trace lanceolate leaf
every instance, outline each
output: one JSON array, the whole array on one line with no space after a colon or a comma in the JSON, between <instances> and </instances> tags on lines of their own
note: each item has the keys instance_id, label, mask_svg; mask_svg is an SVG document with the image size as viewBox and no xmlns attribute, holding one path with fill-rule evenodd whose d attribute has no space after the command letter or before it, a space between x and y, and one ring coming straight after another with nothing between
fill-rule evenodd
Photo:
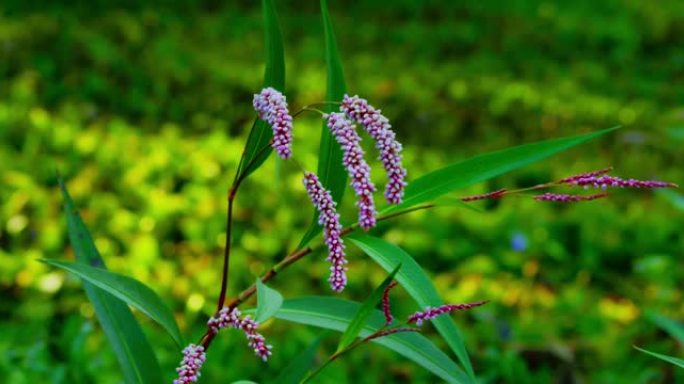
<instances>
[{"instance_id":1,"label":"lanceolate leaf","mask_svg":"<svg viewBox=\"0 0 684 384\"><path fill-rule=\"evenodd\" d=\"M285 68L284 51L281 31L278 22L277 15L272 0L262 0L263 14L265 34L266 56L266 66L263 87L272 87L284 93L285 81ZM245 177L253 172L260 167L270 154L272 150L269 144L272 138L272 128L265 122L257 118L250 132L240 163L238 173L241 177Z\"/></svg>"},{"instance_id":2,"label":"lanceolate leaf","mask_svg":"<svg viewBox=\"0 0 684 384\"><path fill-rule=\"evenodd\" d=\"M648 318L662 329L669 333L673 337L681 344L684 344L684 324L653 312L649 310L646 314Z\"/></svg>"},{"instance_id":3,"label":"lanceolate leaf","mask_svg":"<svg viewBox=\"0 0 684 384\"><path fill-rule=\"evenodd\" d=\"M684 368L684 360L672 356L660 354L643 349L635 346L634 348L635 348L640 351L670 363L679 366L680 368Z\"/></svg>"},{"instance_id":4,"label":"lanceolate leaf","mask_svg":"<svg viewBox=\"0 0 684 384\"><path fill-rule=\"evenodd\" d=\"M161 383L162 379L160 366L152 349L138 322L126 304L84 280L84 289L88 298L93 305L97 317L114 351L117 358L126 383ZM106 269L104 261L100 256L88 231L81 219L64 184L60 179L60 185L63 196L69 237L77 262L81 264Z\"/></svg>"},{"instance_id":5,"label":"lanceolate leaf","mask_svg":"<svg viewBox=\"0 0 684 384\"><path fill-rule=\"evenodd\" d=\"M268 287L259 279L256 280L257 294L257 306L255 318L257 322L261 323L269 319L276 313L283 303L283 296L277 291Z\"/></svg>"},{"instance_id":6,"label":"lanceolate leaf","mask_svg":"<svg viewBox=\"0 0 684 384\"><path fill-rule=\"evenodd\" d=\"M425 202L430 201L449 192L475 184L543 159L552 155L613 131L619 127L615 127L596 132L527 144L477 156L442 168L424 175L413 181L409 182L406 188L403 204L389 207L384 211L388 212L406 208Z\"/></svg>"},{"instance_id":7,"label":"lanceolate leaf","mask_svg":"<svg viewBox=\"0 0 684 384\"><path fill-rule=\"evenodd\" d=\"M381 301L385 288L391 283L399 269L400 265L399 264L387 277L371 294L363 303L343 334L338 345L337 352L341 351L353 343L365 325L369 318L375 310L376 305Z\"/></svg>"},{"instance_id":8,"label":"lanceolate leaf","mask_svg":"<svg viewBox=\"0 0 684 384\"><path fill-rule=\"evenodd\" d=\"M347 175L342 162L342 150L323 121L320 144L318 169L317 174L322 184L330 191L334 201L341 206L347 179ZM324 31L325 43L325 57L327 72L327 86L326 101L341 101L346 91L345 79L333 27L326 0L320 0ZM311 225L301 241L299 249L305 245L320 232L320 227L317 222L317 213L314 213L314 218ZM326 105L326 113L339 109L334 105Z\"/></svg>"},{"instance_id":9,"label":"lanceolate leaf","mask_svg":"<svg viewBox=\"0 0 684 384\"><path fill-rule=\"evenodd\" d=\"M281 319L328 329L342 331L346 329L360 308L360 303L335 298L312 296L285 301L282 308L275 316ZM404 332L374 339L371 341L396 352L422 366L449 383L466 383L471 381L466 373L428 339L417 332ZM383 327L385 319L380 311L375 309L361 331L360 336L365 337Z\"/></svg>"},{"instance_id":10,"label":"lanceolate leaf","mask_svg":"<svg viewBox=\"0 0 684 384\"><path fill-rule=\"evenodd\" d=\"M353 235L346 238L372 258L377 263L386 270L389 271L401 262L402 268L396 275L396 279L407 292L411 295L421 308L428 306L437 307L443 304L429 277L412 257L402 249L381 239L375 237L362 235ZM474 377L472 366L462 336L451 317L447 316L437 316L432 322L437 330L457 356L463 366L470 376Z\"/></svg>"},{"instance_id":11,"label":"lanceolate leaf","mask_svg":"<svg viewBox=\"0 0 684 384\"><path fill-rule=\"evenodd\" d=\"M160 325L167 331L180 348L184 345L181 335L172 313L155 293L149 287L134 279L102 269L82 264L50 259L40 259L44 263L64 269L78 276L94 286L136 308L142 312Z\"/></svg>"}]
</instances>

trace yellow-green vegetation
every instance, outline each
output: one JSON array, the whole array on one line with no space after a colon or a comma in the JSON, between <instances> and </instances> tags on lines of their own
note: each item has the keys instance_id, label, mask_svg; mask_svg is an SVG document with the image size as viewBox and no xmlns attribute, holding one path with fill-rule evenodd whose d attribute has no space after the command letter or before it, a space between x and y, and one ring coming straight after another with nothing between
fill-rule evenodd
<instances>
[{"instance_id":1,"label":"yellow-green vegetation","mask_svg":"<svg viewBox=\"0 0 684 384\"><path fill-rule=\"evenodd\" d=\"M136 278L153 288L171 306L187 340L197 340L214 309L220 283L227 192L253 119L251 98L260 89L263 72L263 34L259 2L178 2L164 6L102 0L75 5L63 0L35 6L20 0L2 0L0 16L0 374L7 383L116 383L122 380L117 363L77 279L36 261L42 258L71 259L56 172L62 175L110 270ZM409 180L455 161L513 145L621 125L624 129L567 152L453 196L532 185L611 165L621 177L654 178L683 184L684 144L684 1L527 1L426 5L416 1L385 1L351 5L331 1L330 7L350 93L365 96L391 119L404 148ZM380 225L376 234L404 248L430 273L445 302L492 301L472 312L454 315L463 333L478 377L494 382L656 382L684 380L683 373L632 348L633 343L659 353L682 357L678 345L644 317L646 309L674 319L684 319L681 258L684 254L684 195L679 191L615 191L609 199L563 206L520 197L478 204L483 213L451 206L419 212ZM296 247L311 217L298 166L271 158L242 187L236 203L229 297L253 283L256 276ZM287 76L285 92L292 109L325 99L324 42L317 2L276 1L285 41ZM321 330L276 320L262 326L274 353L266 366L255 359L238 333L221 335L212 346L201 380L207 383L273 379ZM322 371L320 382L434 382L434 376L375 344L358 348ZM324 254L312 254L269 283L287 298L329 292ZM366 256L350 251L350 284L343 297L362 301L387 275ZM315 169L321 121L314 113L295 120L295 154L304 167ZM170 382L180 357L179 349L152 321L139 317ZM394 313L402 318L418 309L399 287L393 291ZM350 198L341 211L349 223L357 216ZM322 343L334 353L335 339ZM382 186L382 173L373 172Z\"/></svg>"}]
</instances>

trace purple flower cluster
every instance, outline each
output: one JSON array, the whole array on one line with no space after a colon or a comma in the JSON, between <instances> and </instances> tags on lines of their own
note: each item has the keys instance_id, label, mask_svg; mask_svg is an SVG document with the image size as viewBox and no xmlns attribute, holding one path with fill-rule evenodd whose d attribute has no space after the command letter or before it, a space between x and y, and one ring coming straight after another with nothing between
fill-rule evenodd
<instances>
[{"instance_id":1,"label":"purple flower cluster","mask_svg":"<svg viewBox=\"0 0 684 384\"><path fill-rule=\"evenodd\" d=\"M236 328L242 330L248 340L248 344L254 351L256 355L262 358L265 362L271 354L272 346L265 343L265 338L261 334L257 332L258 327L258 323L248 315L242 318L239 309L235 308L230 309L225 307L219 311L218 316L210 318L207 324L213 333L218 333L219 330L227 327Z\"/></svg>"},{"instance_id":2,"label":"purple flower cluster","mask_svg":"<svg viewBox=\"0 0 684 384\"><path fill-rule=\"evenodd\" d=\"M404 191L406 172L402 165L402 145L396 140L396 136L387 118L381 114L381 111L376 109L368 103L365 99L355 96L344 95L341 106L341 111L345 113L348 118L362 125L369 134L375 141L375 146L380 152L379 157L387 173L388 181L384 194L388 202L393 204L397 204L401 203Z\"/></svg>"},{"instance_id":3,"label":"purple flower cluster","mask_svg":"<svg viewBox=\"0 0 684 384\"><path fill-rule=\"evenodd\" d=\"M327 125L336 140L340 145L343 151L343 163L349 175L351 184L358 198L356 205L359 210L359 224L362 229L367 230L375 226L376 222L376 214L373 196L376 189L370 178L370 168L364 159L364 152L360 145L361 139L357 133L353 123L347 119L343 113L330 113L327 118Z\"/></svg>"},{"instance_id":4,"label":"purple flower cluster","mask_svg":"<svg viewBox=\"0 0 684 384\"><path fill-rule=\"evenodd\" d=\"M612 167L572 176L561 179L555 184L564 184L574 186L581 186L587 188L592 187L606 189L610 187L627 188L658 188L677 187L675 183L651 180L623 179L618 177L607 175L612 169Z\"/></svg>"},{"instance_id":5,"label":"purple flower cluster","mask_svg":"<svg viewBox=\"0 0 684 384\"><path fill-rule=\"evenodd\" d=\"M273 139L271 144L273 148L281 158L286 159L290 158L292 154L293 126L293 118L289 113L286 98L282 93L273 88L269 87L263 89L260 93L254 95L253 104L254 108L258 113L260 118L268 123L273 128Z\"/></svg>"},{"instance_id":6,"label":"purple flower cluster","mask_svg":"<svg viewBox=\"0 0 684 384\"><path fill-rule=\"evenodd\" d=\"M486 304L489 301L480 301L480 302L461 304L448 304L440 306L436 308L428 307L423 311L417 312L410 316L407 321L409 323L414 323L418 326L421 326L423 322L434 318L439 315L450 312L458 310L467 310L479 306Z\"/></svg>"},{"instance_id":7,"label":"purple flower cluster","mask_svg":"<svg viewBox=\"0 0 684 384\"><path fill-rule=\"evenodd\" d=\"M575 185L575 182L582 180L595 178L604 175L608 173L614 168L609 167L608 168L602 169L595 171L588 172L573 176L567 177L558 181L558 183L563 184Z\"/></svg>"},{"instance_id":8,"label":"purple flower cluster","mask_svg":"<svg viewBox=\"0 0 684 384\"><path fill-rule=\"evenodd\" d=\"M323 226L324 238L329 251L327 259L331 264L331 274L329 280L332 289L337 292L341 292L346 285L347 281L346 272L347 268L345 266L347 262L344 251L344 244L341 237L341 231L342 227L339 221L339 216L336 210L336 204L333 200L329 191L325 189L316 175L306 171L304 179L304 184L311 201L319 212L319 218L318 222Z\"/></svg>"},{"instance_id":9,"label":"purple flower cluster","mask_svg":"<svg viewBox=\"0 0 684 384\"><path fill-rule=\"evenodd\" d=\"M667 182L651 180L623 179L617 177L606 175L602 175L598 176L571 177L569 181L562 182L565 184L577 186L590 187L606 189L609 187L628 188L659 188L676 187L676 184Z\"/></svg>"},{"instance_id":10,"label":"purple flower cluster","mask_svg":"<svg viewBox=\"0 0 684 384\"><path fill-rule=\"evenodd\" d=\"M588 201L594 200L608 196L608 193L603 193L588 195L577 195L565 194L547 193L542 194L533 196L534 200L541 201L571 202Z\"/></svg>"},{"instance_id":11,"label":"purple flower cluster","mask_svg":"<svg viewBox=\"0 0 684 384\"><path fill-rule=\"evenodd\" d=\"M201 375L200 370L206 358L204 347L200 345L191 344L182 350L183 358L180 365L176 370L179 376L178 378L173 381L173 384L187 384L196 382Z\"/></svg>"}]
</instances>

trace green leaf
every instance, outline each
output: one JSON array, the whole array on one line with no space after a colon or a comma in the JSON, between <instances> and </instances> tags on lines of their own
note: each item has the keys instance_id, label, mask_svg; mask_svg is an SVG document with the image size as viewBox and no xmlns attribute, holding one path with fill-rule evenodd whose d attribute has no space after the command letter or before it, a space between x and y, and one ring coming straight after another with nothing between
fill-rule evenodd
<instances>
[{"instance_id":1,"label":"green leaf","mask_svg":"<svg viewBox=\"0 0 684 384\"><path fill-rule=\"evenodd\" d=\"M341 207L347 180L347 175L342 162L342 150L323 121L322 127L319 154L319 160L317 174L323 186L330 191L334 201ZM346 84L343 69L331 20L326 0L321 0L320 4L324 30L325 44L325 56L327 72L327 86L326 101L340 101L346 92ZM298 249L304 246L319 233L321 228L317 221L317 212L315 212L311 224L300 243ZM325 112L331 112L337 109L335 105L326 105Z\"/></svg>"},{"instance_id":2,"label":"green leaf","mask_svg":"<svg viewBox=\"0 0 684 384\"><path fill-rule=\"evenodd\" d=\"M684 324L668 318L651 311L648 311L646 314L647 318L664 330L677 340L680 344L684 344Z\"/></svg>"},{"instance_id":3,"label":"green leaf","mask_svg":"<svg viewBox=\"0 0 684 384\"><path fill-rule=\"evenodd\" d=\"M374 311L377 304L381 301L385 288L391 283L398 271L401 265L397 265L396 267L376 289L371 294L363 303L343 334L338 345L337 352L341 351L353 343L365 325L368 319Z\"/></svg>"},{"instance_id":4,"label":"green leaf","mask_svg":"<svg viewBox=\"0 0 684 384\"><path fill-rule=\"evenodd\" d=\"M359 303L336 298L312 296L285 301L282 308L275 316L280 319L339 331L345 330L361 307ZM428 339L417 332L404 332L374 339L372 341L398 353L420 365L449 383L462 383L471 382L466 373ZM375 309L360 333L361 337L366 337L383 327L385 320L382 312Z\"/></svg>"},{"instance_id":5,"label":"green leaf","mask_svg":"<svg viewBox=\"0 0 684 384\"><path fill-rule=\"evenodd\" d=\"M681 368L684 368L684 360L672 356L660 354L643 349L636 346L634 346L634 348L640 351L653 356L657 358L678 366Z\"/></svg>"},{"instance_id":6,"label":"green leaf","mask_svg":"<svg viewBox=\"0 0 684 384\"><path fill-rule=\"evenodd\" d=\"M290 364L286 368L282 370L280 374L273 382L279 384L296 384L302 381L313 364L318 348L321 343L328 335L328 331L324 331L321 335L314 340L307 348L291 360Z\"/></svg>"},{"instance_id":7,"label":"green leaf","mask_svg":"<svg viewBox=\"0 0 684 384\"><path fill-rule=\"evenodd\" d=\"M283 302L283 297L279 292L266 286L258 277L256 281L257 293L257 306L255 318L257 322L261 323L272 317L280 308Z\"/></svg>"},{"instance_id":8,"label":"green leaf","mask_svg":"<svg viewBox=\"0 0 684 384\"><path fill-rule=\"evenodd\" d=\"M51 259L40 259L41 262L64 269L76 275L90 283L94 286L136 308L160 325L167 331L179 347L183 347L184 343L172 313L161 300L154 291L137 280L99 268L93 267L87 265Z\"/></svg>"},{"instance_id":9,"label":"green leaf","mask_svg":"<svg viewBox=\"0 0 684 384\"><path fill-rule=\"evenodd\" d=\"M88 298L93 305L97 317L113 349L118 361L126 383L162 383L161 369L154 353L138 322L127 305L120 300L106 293L84 280L84 289ZM106 269L104 261L99 254L88 230L79 215L63 181L59 180L63 196L69 238L77 262L86 265L96 266L102 269Z\"/></svg>"},{"instance_id":10,"label":"green leaf","mask_svg":"<svg viewBox=\"0 0 684 384\"><path fill-rule=\"evenodd\" d=\"M384 212L394 211L407 208L436 198L459 188L463 188L492 178L548 157L552 155L613 131L620 127L615 127L596 132L532 143L484 154L456 163L426 174L411 182L406 187L404 200L401 204L388 207Z\"/></svg>"},{"instance_id":11,"label":"green leaf","mask_svg":"<svg viewBox=\"0 0 684 384\"><path fill-rule=\"evenodd\" d=\"M428 276L414 259L402 249L379 238L363 235L351 235L346 238L367 254L384 269L389 271L400 262L403 267L397 274L396 278L404 289L411 295L421 308L429 306L436 307L444 304ZM471 377L474 377L472 366L462 337L452 318L448 316L437 316L432 322L437 330L457 356L460 362Z\"/></svg>"},{"instance_id":12,"label":"green leaf","mask_svg":"<svg viewBox=\"0 0 684 384\"><path fill-rule=\"evenodd\" d=\"M262 0L263 16L265 32L266 64L263 87L272 87L284 93L285 81L285 65L283 41L276 12L272 0ZM265 122L257 118L251 129L238 169L238 173L243 179L260 167L273 151L269 144L272 138L272 128Z\"/></svg>"}]
</instances>

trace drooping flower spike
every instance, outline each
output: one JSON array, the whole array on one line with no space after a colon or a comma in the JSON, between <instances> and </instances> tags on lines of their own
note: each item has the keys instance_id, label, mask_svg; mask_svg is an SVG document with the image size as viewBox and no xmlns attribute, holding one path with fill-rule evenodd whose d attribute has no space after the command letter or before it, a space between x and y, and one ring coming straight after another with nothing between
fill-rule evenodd
<instances>
[{"instance_id":1,"label":"drooping flower spike","mask_svg":"<svg viewBox=\"0 0 684 384\"><path fill-rule=\"evenodd\" d=\"M380 152L379 157L387 173L388 181L384 194L388 202L394 204L398 204L402 201L405 185L406 170L402 165L402 155L401 157L402 146L396 139L395 133L392 129L388 119L380 113L382 112L376 109L365 100L357 96L344 95L341 105L341 111L345 113L347 117L363 126L364 128L375 141L375 146Z\"/></svg>"},{"instance_id":2,"label":"drooping flower spike","mask_svg":"<svg viewBox=\"0 0 684 384\"><path fill-rule=\"evenodd\" d=\"M331 264L329 281L332 289L337 292L341 292L346 285L347 281L346 272L347 268L345 266L347 262L344 251L344 244L341 235L342 227L339 220L339 215L336 211L336 204L333 200L329 191L325 189L316 175L306 171L304 179L304 184L310 199L319 213L318 223L322 225L323 229L324 239L329 251L327 259Z\"/></svg>"},{"instance_id":3,"label":"drooping flower spike","mask_svg":"<svg viewBox=\"0 0 684 384\"><path fill-rule=\"evenodd\" d=\"M594 200L608 196L608 193L601 193L589 195L577 195L565 194L547 193L542 194L533 196L534 200L539 201L546 201L567 202L571 202L590 201Z\"/></svg>"},{"instance_id":4,"label":"drooping flower spike","mask_svg":"<svg viewBox=\"0 0 684 384\"><path fill-rule=\"evenodd\" d=\"M200 370L206 358L204 347L200 345L191 344L182 350L183 358L180 365L176 370L178 374L178 378L173 381L173 384L187 384L197 382L197 381L201 375Z\"/></svg>"},{"instance_id":5,"label":"drooping flower spike","mask_svg":"<svg viewBox=\"0 0 684 384\"><path fill-rule=\"evenodd\" d=\"M265 121L272 127L273 133L272 147L281 158L286 159L290 158L292 154L293 126L293 118L289 113L286 98L282 93L273 88L269 87L263 89L260 93L254 95L253 104L255 110L257 111L260 118Z\"/></svg>"},{"instance_id":6,"label":"drooping flower spike","mask_svg":"<svg viewBox=\"0 0 684 384\"><path fill-rule=\"evenodd\" d=\"M453 311L462 310L466 310L486 304L489 301L480 301L480 302L461 304L448 304L440 306L436 308L428 307L423 311L416 312L408 318L407 323L414 323L418 326L421 326L424 321L430 320L442 314L448 313Z\"/></svg>"},{"instance_id":7,"label":"drooping flower spike","mask_svg":"<svg viewBox=\"0 0 684 384\"><path fill-rule=\"evenodd\" d=\"M364 159L364 152L360 145L361 139L357 133L353 123L347 119L343 113L330 113L327 117L327 125L336 140L340 145L343 151L343 163L348 173L350 179L350 183L358 199L356 205L359 211L359 225L362 229L367 230L375 226L376 222L376 214L373 196L376 189L370 178L370 168Z\"/></svg>"},{"instance_id":8,"label":"drooping flower spike","mask_svg":"<svg viewBox=\"0 0 684 384\"><path fill-rule=\"evenodd\" d=\"M258 323L248 315L241 319L241 312L236 308L231 309L224 307L219 312L217 316L210 318L207 324L213 333L217 333L222 329L227 327L241 329L248 340L248 345L255 351L253 352L265 362L271 355L272 346L265 343L265 338L261 334L257 332Z\"/></svg>"}]
</instances>

